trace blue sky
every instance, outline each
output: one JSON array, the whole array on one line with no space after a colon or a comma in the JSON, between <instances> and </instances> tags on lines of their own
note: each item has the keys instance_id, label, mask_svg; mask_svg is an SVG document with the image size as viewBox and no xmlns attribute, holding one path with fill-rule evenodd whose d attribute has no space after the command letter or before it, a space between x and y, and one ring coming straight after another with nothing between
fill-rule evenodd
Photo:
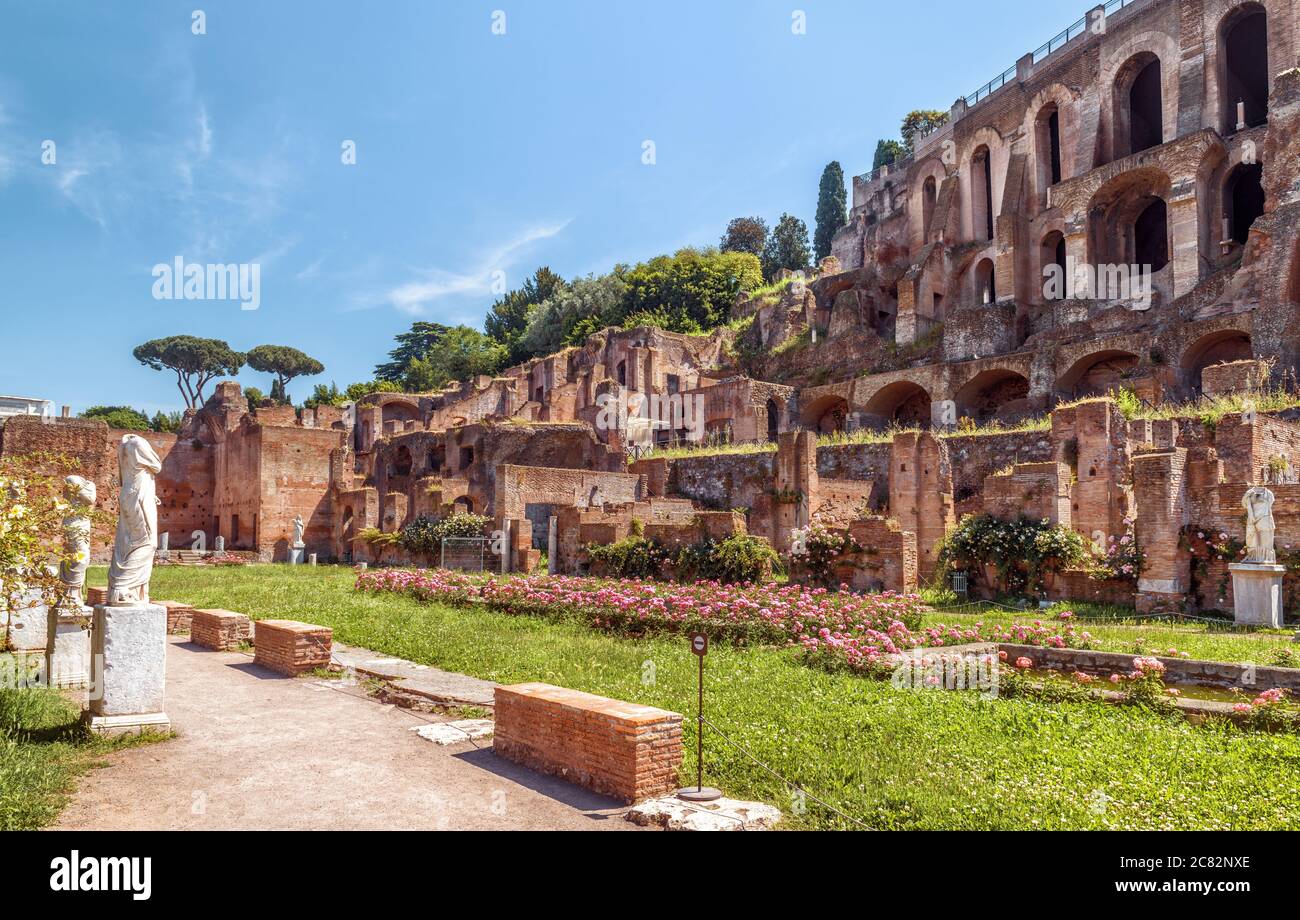
<instances>
[{"instance_id":1,"label":"blue sky","mask_svg":"<svg viewBox=\"0 0 1300 920\"><path fill-rule=\"evenodd\" d=\"M690 245L714 245L732 216L796 214L812 225L818 179L826 162L838 158L849 175L867 171L878 137L895 136L901 115L917 107L946 108L1084 14L1085 2L985 0L976 16L968 3L729 0L419 0L16 2L0 1L0 393L45 397L80 410L91 404L130 404L149 411L182 408L172 379L136 364L129 352L146 339L182 333L222 338L241 350L266 343L295 345L323 361L327 373L290 389L301 400L316 382L364 381L414 319L481 326L495 270L513 287L541 263L570 278ZM257 262L261 267L261 307L249 312L230 301L163 301L153 298L153 266L179 257L197 263ZM806 35L792 34L792 11L806 12ZM206 35L193 35L191 13L206 13ZM266 377L245 369L240 381L269 389ZM645 140L656 143L657 164L642 165ZM505 11L505 35L492 34L494 10ZM356 143L356 165L342 163L342 144ZM41 163L46 140L54 141L55 163Z\"/></svg>"}]
</instances>

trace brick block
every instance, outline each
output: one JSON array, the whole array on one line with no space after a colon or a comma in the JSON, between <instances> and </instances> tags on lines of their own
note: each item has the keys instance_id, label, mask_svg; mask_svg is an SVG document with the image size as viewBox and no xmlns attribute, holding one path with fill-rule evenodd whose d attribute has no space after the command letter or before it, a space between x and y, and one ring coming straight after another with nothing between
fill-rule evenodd
<instances>
[{"instance_id":1,"label":"brick block","mask_svg":"<svg viewBox=\"0 0 1300 920\"><path fill-rule=\"evenodd\" d=\"M108 604L108 593L106 587L86 587L84 592L86 605L91 607Z\"/></svg>"},{"instance_id":2,"label":"brick block","mask_svg":"<svg viewBox=\"0 0 1300 920\"><path fill-rule=\"evenodd\" d=\"M265 620L258 622L256 630L255 653L255 662L277 673L294 676L330 665L332 651L332 629L294 621L280 620Z\"/></svg>"},{"instance_id":3,"label":"brick block","mask_svg":"<svg viewBox=\"0 0 1300 920\"><path fill-rule=\"evenodd\" d=\"M632 804L674 791L682 758L682 715L664 710L605 698L540 683L496 688L494 750L502 757L544 773L557 776L601 794Z\"/></svg>"},{"instance_id":4,"label":"brick block","mask_svg":"<svg viewBox=\"0 0 1300 920\"><path fill-rule=\"evenodd\" d=\"M237 648L240 644L249 640L252 634L251 624L247 616L229 611L213 609L192 610L191 619L191 641L203 647L219 651L225 651Z\"/></svg>"},{"instance_id":5,"label":"brick block","mask_svg":"<svg viewBox=\"0 0 1300 920\"><path fill-rule=\"evenodd\" d=\"M167 609L167 634L184 634L191 632L194 609L191 605L173 601L159 601L155 603Z\"/></svg>"}]
</instances>

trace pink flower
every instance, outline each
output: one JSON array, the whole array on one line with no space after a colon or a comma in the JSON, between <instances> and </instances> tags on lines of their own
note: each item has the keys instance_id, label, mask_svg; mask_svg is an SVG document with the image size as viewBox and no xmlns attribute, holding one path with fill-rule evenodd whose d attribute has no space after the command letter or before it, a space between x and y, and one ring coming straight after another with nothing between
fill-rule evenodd
<instances>
[{"instance_id":1,"label":"pink flower","mask_svg":"<svg viewBox=\"0 0 1300 920\"><path fill-rule=\"evenodd\" d=\"M1025 670L1030 669L1034 666L1032 660L1026 657L1020 657L1016 660L1015 667L1018 669Z\"/></svg>"}]
</instances>

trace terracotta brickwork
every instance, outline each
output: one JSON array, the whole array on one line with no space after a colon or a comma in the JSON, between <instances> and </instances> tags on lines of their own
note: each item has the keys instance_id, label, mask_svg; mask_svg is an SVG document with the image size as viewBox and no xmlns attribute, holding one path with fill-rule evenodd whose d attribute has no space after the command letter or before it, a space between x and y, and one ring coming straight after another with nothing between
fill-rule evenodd
<instances>
[{"instance_id":1,"label":"terracotta brickwork","mask_svg":"<svg viewBox=\"0 0 1300 920\"><path fill-rule=\"evenodd\" d=\"M294 621L280 620L261 620L256 625L255 663L286 676L294 676L329 666L332 653L332 629Z\"/></svg>"},{"instance_id":2,"label":"terracotta brickwork","mask_svg":"<svg viewBox=\"0 0 1300 920\"><path fill-rule=\"evenodd\" d=\"M192 643L216 651L227 651L238 648L241 644L250 640L252 636L252 629L250 621L246 615L220 609L195 609L191 615L190 633Z\"/></svg>"},{"instance_id":3,"label":"terracotta brickwork","mask_svg":"<svg viewBox=\"0 0 1300 920\"><path fill-rule=\"evenodd\" d=\"M185 634L191 632L194 609L191 605L173 601L155 601L167 609L167 634Z\"/></svg>"},{"instance_id":4,"label":"terracotta brickwork","mask_svg":"<svg viewBox=\"0 0 1300 920\"><path fill-rule=\"evenodd\" d=\"M675 789L682 760L682 715L663 710L538 683L496 688L494 751L504 758L630 804L669 793Z\"/></svg>"}]
</instances>

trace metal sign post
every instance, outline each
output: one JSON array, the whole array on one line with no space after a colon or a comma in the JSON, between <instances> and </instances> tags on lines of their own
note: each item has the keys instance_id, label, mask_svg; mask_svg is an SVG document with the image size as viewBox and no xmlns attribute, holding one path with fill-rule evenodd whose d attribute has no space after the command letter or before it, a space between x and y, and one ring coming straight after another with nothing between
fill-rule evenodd
<instances>
[{"instance_id":1,"label":"metal sign post","mask_svg":"<svg viewBox=\"0 0 1300 920\"><path fill-rule=\"evenodd\" d=\"M705 726L704 715L704 674L705 658L708 652L708 636L702 633L694 633L690 638L692 652L699 660L698 681L697 724L697 787L679 790L677 795L679 799L690 802L703 803L712 802L722 798L722 792L717 789L703 787L703 770L704 766L703 739Z\"/></svg>"}]
</instances>

